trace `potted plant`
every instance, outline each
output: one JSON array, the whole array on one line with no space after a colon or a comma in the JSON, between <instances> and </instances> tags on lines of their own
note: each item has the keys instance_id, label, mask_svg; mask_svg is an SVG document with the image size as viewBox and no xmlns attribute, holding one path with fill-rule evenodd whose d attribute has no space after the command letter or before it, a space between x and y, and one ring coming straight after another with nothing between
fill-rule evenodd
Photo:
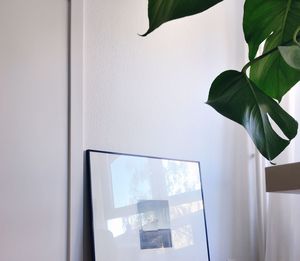
<instances>
[{"instance_id":1,"label":"potted plant","mask_svg":"<svg viewBox=\"0 0 300 261\"><path fill-rule=\"evenodd\" d=\"M280 106L280 102L285 94L300 81L300 0L278 0L274 1L256 0L246 0L244 7L243 30L249 50L249 62L239 70L229 70L221 73L213 82L210 89L207 103L224 116L243 126L246 130L260 153L271 162L276 157L289 145L291 140L297 135L298 125L297 121ZM149 29L143 36L147 35L165 23L172 20L200 13L212 7L223 0L148 0L148 7ZM271 125L271 120L275 122L285 136L281 138ZM267 173L273 173L275 167L268 169ZM259 53L259 47L263 44L263 51ZM276 175L269 175L266 182L269 182L271 177Z\"/></svg>"}]
</instances>

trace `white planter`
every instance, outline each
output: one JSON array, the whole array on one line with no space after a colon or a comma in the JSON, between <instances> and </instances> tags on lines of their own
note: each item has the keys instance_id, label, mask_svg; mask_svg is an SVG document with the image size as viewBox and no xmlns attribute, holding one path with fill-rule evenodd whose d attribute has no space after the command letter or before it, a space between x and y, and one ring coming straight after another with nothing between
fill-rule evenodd
<instances>
[{"instance_id":1,"label":"white planter","mask_svg":"<svg viewBox=\"0 0 300 261\"><path fill-rule=\"evenodd\" d=\"M265 170L266 170L266 191L269 192L276 192L287 193L300 194L300 162L296 163L267 167Z\"/></svg>"}]
</instances>

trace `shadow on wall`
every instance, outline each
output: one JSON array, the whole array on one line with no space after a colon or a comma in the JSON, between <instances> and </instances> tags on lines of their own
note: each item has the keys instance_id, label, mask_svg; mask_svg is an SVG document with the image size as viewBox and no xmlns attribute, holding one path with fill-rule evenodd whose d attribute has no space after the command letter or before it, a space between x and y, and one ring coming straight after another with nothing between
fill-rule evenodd
<instances>
[{"instance_id":1,"label":"shadow on wall","mask_svg":"<svg viewBox=\"0 0 300 261\"><path fill-rule=\"evenodd\" d=\"M84 215L83 236L83 260L86 261L95 261L94 252L93 235L91 217L92 215L91 200L90 185L89 187L90 182L87 167L87 158L85 155L84 164Z\"/></svg>"}]
</instances>

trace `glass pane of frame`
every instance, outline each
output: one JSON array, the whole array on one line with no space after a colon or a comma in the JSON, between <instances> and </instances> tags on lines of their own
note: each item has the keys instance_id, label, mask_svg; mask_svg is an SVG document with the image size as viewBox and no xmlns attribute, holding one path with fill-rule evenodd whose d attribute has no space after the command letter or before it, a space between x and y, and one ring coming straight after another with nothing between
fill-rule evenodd
<instances>
[{"instance_id":1,"label":"glass pane of frame","mask_svg":"<svg viewBox=\"0 0 300 261\"><path fill-rule=\"evenodd\" d=\"M165 261L169 260L176 261L192 260L197 261L210 261L209 254L201 178L199 162L170 159L88 150L88 161L90 180L94 250L95 261Z\"/></svg>"}]
</instances>

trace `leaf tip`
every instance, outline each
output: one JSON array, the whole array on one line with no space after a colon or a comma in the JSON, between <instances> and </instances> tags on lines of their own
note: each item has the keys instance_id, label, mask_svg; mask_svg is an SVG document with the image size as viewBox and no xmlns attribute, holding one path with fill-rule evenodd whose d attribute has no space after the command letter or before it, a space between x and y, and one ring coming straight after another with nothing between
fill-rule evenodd
<instances>
[{"instance_id":1,"label":"leaf tip","mask_svg":"<svg viewBox=\"0 0 300 261\"><path fill-rule=\"evenodd\" d=\"M139 34L138 32L138 36L143 37L145 37L150 33L149 30L147 31L143 34Z\"/></svg>"},{"instance_id":2,"label":"leaf tip","mask_svg":"<svg viewBox=\"0 0 300 261\"><path fill-rule=\"evenodd\" d=\"M271 161L268 162L273 166L276 166L277 164Z\"/></svg>"}]
</instances>

